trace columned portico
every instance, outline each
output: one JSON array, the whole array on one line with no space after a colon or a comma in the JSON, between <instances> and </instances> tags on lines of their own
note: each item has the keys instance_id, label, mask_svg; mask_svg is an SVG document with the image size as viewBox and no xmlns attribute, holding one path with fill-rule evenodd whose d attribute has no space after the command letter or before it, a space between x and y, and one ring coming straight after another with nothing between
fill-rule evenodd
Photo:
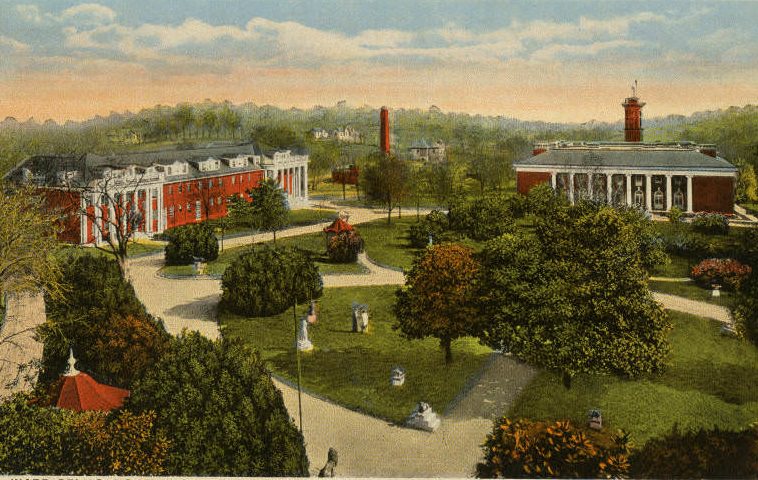
<instances>
[{"instance_id":1,"label":"columned portico","mask_svg":"<svg viewBox=\"0 0 758 480\"><path fill-rule=\"evenodd\" d=\"M645 208L648 212L652 210L652 174L645 174Z\"/></svg>"},{"instance_id":2,"label":"columned portico","mask_svg":"<svg viewBox=\"0 0 758 480\"><path fill-rule=\"evenodd\" d=\"M666 175L666 211L670 211L672 207L672 198L673 193L672 186L672 175Z\"/></svg>"},{"instance_id":3,"label":"columned portico","mask_svg":"<svg viewBox=\"0 0 758 480\"><path fill-rule=\"evenodd\" d=\"M687 213L692 213L693 211L693 205L692 184L692 180L693 176L692 175L688 175L686 176L687 180L687 192L686 196L687 202Z\"/></svg>"}]
</instances>

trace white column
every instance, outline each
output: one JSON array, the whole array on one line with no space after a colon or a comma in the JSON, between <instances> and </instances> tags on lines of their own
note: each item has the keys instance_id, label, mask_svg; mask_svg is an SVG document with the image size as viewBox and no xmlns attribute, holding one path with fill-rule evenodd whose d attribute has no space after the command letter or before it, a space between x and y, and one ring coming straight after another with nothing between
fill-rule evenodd
<instances>
[{"instance_id":1,"label":"white column","mask_svg":"<svg viewBox=\"0 0 758 480\"><path fill-rule=\"evenodd\" d=\"M593 174L591 173L587 173L587 194L589 199L594 199L593 190Z\"/></svg>"},{"instance_id":2,"label":"white column","mask_svg":"<svg viewBox=\"0 0 758 480\"><path fill-rule=\"evenodd\" d=\"M672 207L672 175L668 174L670 175L666 175L666 211L670 211Z\"/></svg>"},{"instance_id":3,"label":"white column","mask_svg":"<svg viewBox=\"0 0 758 480\"><path fill-rule=\"evenodd\" d=\"M572 204L576 203L574 201L574 172L570 172L569 175L569 195L570 203Z\"/></svg>"},{"instance_id":4,"label":"white column","mask_svg":"<svg viewBox=\"0 0 758 480\"><path fill-rule=\"evenodd\" d=\"M627 206L631 206L632 204L632 175L630 174L626 174L626 202Z\"/></svg>"},{"instance_id":5,"label":"white column","mask_svg":"<svg viewBox=\"0 0 758 480\"><path fill-rule=\"evenodd\" d=\"M147 188L145 196L146 203L145 210L146 208L145 215L146 220L145 227L145 233L152 233L152 224L153 220L152 215L152 188Z\"/></svg>"},{"instance_id":6,"label":"white column","mask_svg":"<svg viewBox=\"0 0 758 480\"><path fill-rule=\"evenodd\" d=\"M308 168L307 164L303 166L304 174L304 183L303 181L304 189L304 198L307 199L308 197Z\"/></svg>"},{"instance_id":7,"label":"white column","mask_svg":"<svg viewBox=\"0 0 758 480\"><path fill-rule=\"evenodd\" d=\"M647 173L645 176L645 195L646 199L645 200L646 208L647 212L652 210L652 200L651 196L652 192L652 181L651 183L652 175Z\"/></svg>"},{"instance_id":8,"label":"white column","mask_svg":"<svg viewBox=\"0 0 758 480\"><path fill-rule=\"evenodd\" d=\"M693 193L692 176L687 174L687 213L693 213Z\"/></svg>"},{"instance_id":9,"label":"white column","mask_svg":"<svg viewBox=\"0 0 758 480\"><path fill-rule=\"evenodd\" d=\"M81 212L80 219L80 244L87 244L87 227L89 219L87 212L87 205L86 196L83 192L80 197L80 206Z\"/></svg>"},{"instance_id":10,"label":"white column","mask_svg":"<svg viewBox=\"0 0 758 480\"><path fill-rule=\"evenodd\" d=\"M612 196L613 188L613 174L609 173L606 173L606 200L608 203L612 203L613 199L613 194Z\"/></svg>"},{"instance_id":11,"label":"white column","mask_svg":"<svg viewBox=\"0 0 758 480\"><path fill-rule=\"evenodd\" d=\"M105 197L109 199L108 206L108 218L106 222L106 227L107 225L109 235L112 239L115 234L118 223L116 218L115 211L115 207L113 203L115 200L115 195L108 195Z\"/></svg>"},{"instance_id":12,"label":"white column","mask_svg":"<svg viewBox=\"0 0 758 480\"><path fill-rule=\"evenodd\" d=\"M96 194L92 194L92 203L94 207L93 232L94 238L94 243L98 244L102 242L102 234L101 230L102 226L102 206L100 196Z\"/></svg>"},{"instance_id":13,"label":"white column","mask_svg":"<svg viewBox=\"0 0 758 480\"><path fill-rule=\"evenodd\" d=\"M557 173L555 172L551 172L551 186L553 189L554 190L556 189L557 181Z\"/></svg>"}]
</instances>

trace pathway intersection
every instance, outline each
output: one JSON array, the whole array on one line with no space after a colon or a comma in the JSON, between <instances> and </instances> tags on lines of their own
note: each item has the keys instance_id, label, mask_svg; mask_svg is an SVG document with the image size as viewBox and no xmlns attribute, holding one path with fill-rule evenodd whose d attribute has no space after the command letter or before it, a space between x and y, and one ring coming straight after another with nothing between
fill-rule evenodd
<instances>
[{"instance_id":1,"label":"pathway intersection","mask_svg":"<svg viewBox=\"0 0 758 480\"><path fill-rule=\"evenodd\" d=\"M434 434L400 427L380 419L356 412L308 394L303 394L304 434L312 475L316 475L326 461L328 449L333 446L339 453L338 475L344 476L407 477L471 477L481 454L480 445L491 428L493 419L502 414L535 374L535 370L509 357L494 353L492 358L471 386L443 416L443 424ZM217 339L220 333L216 320L216 309L221 291L220 280L204 277L172 279L159 276L158 271L163 265L162 255L152 255L133 260L130 264L130 276L137 294L150 313L163 319L166 329L175 336L185 329L196 330L208 338ZM402 272L378 266L362 255L360 260L369 273L329 275L323 277L325 287L401 284L405 281ZM715 319L722 322L732 322L726 308L655 292L655 298L666 308ZM384 217L384 213L362 208L346 208L353 225ZM276 386L282 391L286 407L296 418L298 393L291 387L275 379ZM271 234L256 234L225 240L225 246L237 246L270 239ZM326 223L283 230L277 237L286 237L321 231Z\"/></svg>"}]
</instances>

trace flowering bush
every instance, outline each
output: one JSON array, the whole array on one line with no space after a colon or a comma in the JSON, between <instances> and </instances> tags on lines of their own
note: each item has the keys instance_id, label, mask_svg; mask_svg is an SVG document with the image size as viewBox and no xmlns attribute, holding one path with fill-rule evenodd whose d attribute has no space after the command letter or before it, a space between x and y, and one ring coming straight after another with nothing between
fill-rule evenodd
<instances>
[{"instance_id":1,"label":"flowering bush","mask_svg":"<svg viewBox=\"0 0 758 480\"><path fill-rule=\"evenodd\" d=\"M483 447L485 460L478 464L476 474L477 478L505 478L578 477L589 478L610 477L617 478L622 477L629 471L629 451L627 435L614 436L605 432L576 427L567 421L549 422L534 422L524 419L513 421L507 418L503 418L495 422L492 433L488 435Z\"/></svg>"},{"instance_id":2,"label":"flowering bush","mask_svg":"<svg viewBox=\"0 0 758 480\"><path fill-rule=\"evenodd\" d=\"M692 268L691 273L691 277L700 284L706 286L717 284L733 290L737 290L742 282L750 275L752 270L750 266L741 263L733 259L717 259L713 258L704 260Z\"/></svg>"},{"instance_id":3,"label":"flowering bush","mask_svg":"<svg viewBox=\"0 0 758 480\"><path fill-rule=\"evenodd\" d=\"M359 253L363 251L364 243L360 235L355 231L350 231L340 233L331 237L328 242L327 253L332 262L341 263L351 263L356 261Z\"/></svg>"}]
</instances>

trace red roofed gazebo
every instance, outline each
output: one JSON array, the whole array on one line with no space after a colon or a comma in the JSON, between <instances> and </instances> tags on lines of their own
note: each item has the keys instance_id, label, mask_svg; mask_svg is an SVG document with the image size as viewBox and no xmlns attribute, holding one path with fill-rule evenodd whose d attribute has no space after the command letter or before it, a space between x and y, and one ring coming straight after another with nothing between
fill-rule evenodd
<instances>
[{"instance_id":1,"label":"red roofed gazebo","mask_svg":"<svg viewBox=\"0 0 758 480\"><path fill-rule=\"evenodd\" d=\"M85 411L109 411L120 407L124 404L124 399L131 394L128 390L101 384L88 375L75 369L74 365L76 361L71 350L68 362L68 368L64 376L62 385L56 406L62 408L80 412Z\"/></svg>"},{"instance_id":2,"label":"red roofed gazebo","mask_svg":"<svg viewBox=\"0 0 758 480\"><path fill-rule=\"evenodd\" d=\"M353 231L353 226L348 223L347 221L340 217L335 220L330 226L324 228L324 232L328 234L332 233L333 234L339 234L343 232L349 231Z\"/></svg>"}]
</instances>

